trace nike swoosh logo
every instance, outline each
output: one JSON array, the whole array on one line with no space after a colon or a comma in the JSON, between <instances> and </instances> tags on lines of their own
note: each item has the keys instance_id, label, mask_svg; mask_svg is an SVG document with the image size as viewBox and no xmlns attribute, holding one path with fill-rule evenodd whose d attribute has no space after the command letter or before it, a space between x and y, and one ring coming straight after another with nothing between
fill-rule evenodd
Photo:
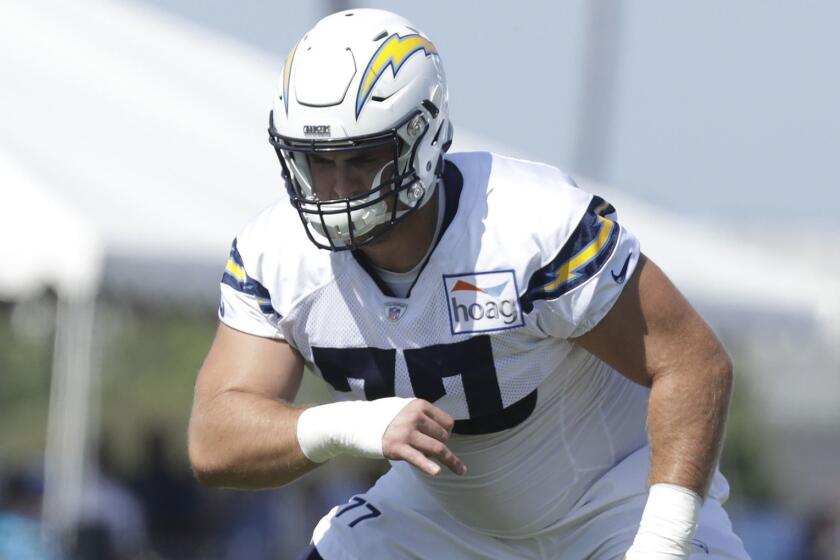
<instances>
[{"instance_id":1,"label":"nike swoosh logo","mask_svg":"<svg viewBox=\"0 0 840 560\"><path fill-rule=\"evenodd\" d=\"M627 257L619 273L617 275L614 271L610 271L614 280L618 284L622 284L625 280L626 275L629 263L632 256L632 251Z\"/></svg>"}]
</instances>

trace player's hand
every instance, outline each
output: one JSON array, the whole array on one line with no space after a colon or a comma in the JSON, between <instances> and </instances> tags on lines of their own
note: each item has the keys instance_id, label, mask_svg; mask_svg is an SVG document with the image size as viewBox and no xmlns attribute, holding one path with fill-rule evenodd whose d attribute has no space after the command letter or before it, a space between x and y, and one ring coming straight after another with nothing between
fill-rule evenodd
<instances>
[{"instance_id":1,"label":"player's hand","mask_svg":"<svg viewBox=\"0 0 840 560\"><path fill-rule=\"evenodd\" d=\"M383 453L386 458L396 460L404 460L431 476L438 474L441 467L431 459L436 459L456 474L464 474L467 470L465 465L446 445L454 425L454 419L441 409L422 399L414 399L400 411L387 428L383 436Z\"/></svg>"}]
</instances>

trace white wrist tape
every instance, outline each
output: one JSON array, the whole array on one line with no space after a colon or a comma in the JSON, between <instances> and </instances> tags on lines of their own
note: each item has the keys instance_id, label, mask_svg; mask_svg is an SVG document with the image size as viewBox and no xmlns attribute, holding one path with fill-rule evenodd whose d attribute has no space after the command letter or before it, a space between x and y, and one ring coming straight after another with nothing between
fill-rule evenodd
<instances>
[{"instance_id":1,"label":"white wrist tape","mask_svg":"<svg viewBox=\"0 0 840 560\"><path fill-rule=\"evenodd\" d=\"M689 489L676 485L660 483L651 486L645 508L642 515L640 526L632 546L625 556L625 560L685 560L689 558L691 541L696 528L702 503L701 497Z\"/></svg>"},{"instance_id":2,"label":"white wrist tape","mask_svg":"<svg viewBox=\"0 0 840 560\"><path fill-rule=\"evenodd\" d=\"M316 406L305 410L298 419L297 436L301 450L308 459L320 464L341 453L370 458L383 458L382 439L387 428L400 411L413 399L396 397L391 397L368 401L346 401Z\"/></svg>"}]
</instances>

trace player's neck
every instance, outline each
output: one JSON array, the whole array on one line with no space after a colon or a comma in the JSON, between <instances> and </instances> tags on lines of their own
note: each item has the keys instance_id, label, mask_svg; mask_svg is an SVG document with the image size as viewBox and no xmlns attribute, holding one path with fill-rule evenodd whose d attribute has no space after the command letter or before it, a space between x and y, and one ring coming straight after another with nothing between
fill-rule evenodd
<instances>
[{"instance_id":1,"label":"player's neck","mask_svg":"<svg viewBox=\"0 0 840 560\"><path fill-rule=\"evenodd\" d=\"M420 209L407 217L390 232L379 242L364 246L360 249L370 261L377 267L394 272L407 272L414 268L426 255L430 246L433 242L437 224L440 187L438 187L430 202Z\"/></svg>"}]
</instances>

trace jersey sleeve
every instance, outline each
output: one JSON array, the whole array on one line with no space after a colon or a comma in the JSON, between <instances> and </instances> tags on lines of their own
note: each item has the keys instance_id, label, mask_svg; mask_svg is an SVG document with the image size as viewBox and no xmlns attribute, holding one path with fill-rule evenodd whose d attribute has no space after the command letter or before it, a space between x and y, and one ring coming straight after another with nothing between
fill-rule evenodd
<instances>
[{"instance_id":1,"label":"jersey sleeve","mask_svg":"<svg viewBox=\"0 0 840 560\"><path fill-rule=\"evenodd\" d=\"M259 336L282 340L285 339L280 329L281 316L272 305L272 296L259 277L259 258L248 259L247 250L244 259L239 247L239 237L233 241L229 257L221 281L221 300L218 313L220 321L234 329Z\"/></svg>"},{"instance_id":2,"label":"jersey sleeve","mask_svg":"<svg viewBox=\"0 0 840 560\"><path fill-rule=\"evenodd\" d=\"M577 225L555 253L544 256L547 261L529 275L526 290L520 300L524 314L532 316L541 331L548 335L563 338L577 337L591 330L611 309L635 269L640 253L638 239L618 223L615 209L600 197L593 195Z\"/></svg>"}]
</instances>

